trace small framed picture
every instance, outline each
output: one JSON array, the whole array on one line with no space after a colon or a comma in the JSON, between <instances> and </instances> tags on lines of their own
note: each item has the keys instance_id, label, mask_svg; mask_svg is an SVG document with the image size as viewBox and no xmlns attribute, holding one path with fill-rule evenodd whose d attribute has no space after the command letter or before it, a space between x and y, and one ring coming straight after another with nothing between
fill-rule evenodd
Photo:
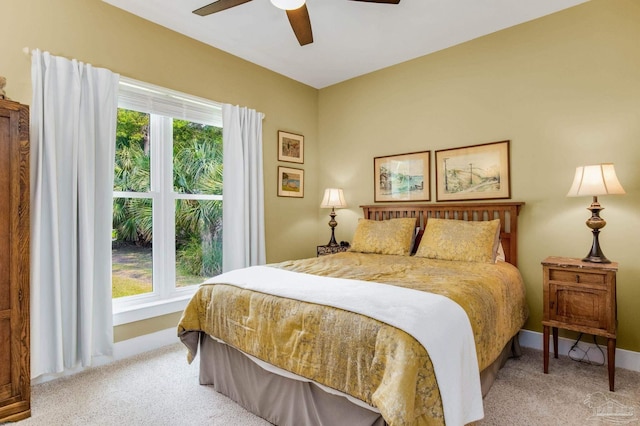
<instances>
[{"instance_id":1,"label":"small framed picture","mask_svg":"<svg viewBox=\"0 0 640 426\"><path fill-rule=\"evenodd\" d=\"M278 191L277 195L283 197L289 197L302 198L304 195L304 169L291 168L279 166L278 169Z\"/></svg>"},{"instance_id":2,"label":"small framed picture","mask_svg":"<svg viewBox=\"0 0 640 426\"><path fill-rule=\"evenodd\" d=\"M510 154L509 145L510 141L504 141L436 151L435 155L436 169L436 201L449 201L499 199L505 199L510 198Z\"/></svg>"},{"instance_id":3,"label":"small framed picture","mask_svg":"<svg viewBox=\"0 0 640 426\"><path fill-rule=\"evenodd\" d=\"M278 161L298 163L304 163L304 136L282 131L278 131Z\"/></svg>"},{"instance_id":4,"label":"small framed picture","mask_svg":"<svg viewBox=\"0 0 640 426\"><path fill-rule=\"evenodd\" d=\"M411 153L380 157L374 157L374 202L421 201L430 201L430 151Z\"/></svg>"}]
</instances>

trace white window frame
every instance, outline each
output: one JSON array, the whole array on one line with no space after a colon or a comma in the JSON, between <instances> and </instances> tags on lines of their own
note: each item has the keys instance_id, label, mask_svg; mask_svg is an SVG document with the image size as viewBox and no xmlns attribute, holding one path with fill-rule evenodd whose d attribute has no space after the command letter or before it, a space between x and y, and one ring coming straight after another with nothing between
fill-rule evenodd
<instances>
[{"instance_id":1,"label":"white window frame","mask_svg":"<svg viewBox=\"0 0 640 426\"><path fill-rule=\"evenodd\" d=\"M196 290L197 286L175 288L175 203L179 199L222 200L223 195L184 194L173 192L159 192L154 189L163 187L169 188L173 187L172 130L172 119L181 119L222 128L222 106L218 103L131 79L121 76L118 107L150 114L151 154L151 191L143 193L139 192L114 192L114 197L141 198L151 198L153 205L153 291L149 293L112 299L114 326L181 311L186 305ZM166 265L174 265L168 272L163 269ZM163 232L156 232L155 229L167 229Z\"/></svg>"}]
</instances>

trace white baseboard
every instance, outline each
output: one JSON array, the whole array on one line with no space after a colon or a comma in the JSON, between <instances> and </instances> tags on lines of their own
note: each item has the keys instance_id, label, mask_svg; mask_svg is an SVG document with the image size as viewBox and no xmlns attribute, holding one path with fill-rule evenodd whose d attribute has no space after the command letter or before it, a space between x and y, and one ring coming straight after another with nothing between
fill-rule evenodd
<instances>
[{"instance_id":1,"label":"white baseboard","mask_svg":"<svg viewBox=\"0 0 640 426\"><path fill-rule=\"evenodd\" d=\"M114 356L115 360L118 360L126 358L176 343L180 341L177 335L177 330L175 326L164 330L115 343L114 348Z\"/></svg>"},{"instance_id":2,"label":"white baseboard","mask_svg":"<svg viewBox=\"0 0 640 426\"><path fill-rule=\"evenodd\" d=\"M40 376L31 380L32 385L47 382L58 378L72 375L83 371L87 369L109 364L113 362L127 358L179 342L176 328L172 327L164 330L115 343L114 346L114 354L111 356L102 356L94 357L90 367L80 367L69 369L62 373L56 374L48 374Z\"/></svg>"},{"instance_id":3,"label":"white baseboard","mask_svg":"<svg viewBox=\"0 0 640 426\"><path fill-rule=\"evenodd\" d=\"M110 357L105 356L94 358L92 367L104 365L179 342L175 327L115 343L114 348L114 355ZM640 352L637 352L616 348L616 367L627 369L640 372ZM519 339L522 346L539 350L543 350L543 333L526 330L521 330ZM57 378L75 374L86 369L84 368L77 368L55 375L44 375L32 380L32 384L43 383ZM575 340L559 337L558 353L563 355L567 355ZM584 341L579 344L586 348L596 347L592 344ZM552 343L549 350L552 351Z\"/></svg>"},{"instance_id":4,"label":"white baseboard","mask_svg":"<svg viewBox=\"0 0 640 426\"><path fill-rule=\"evenodd\" d=\"M617 367L640 372L640 352L636 352L617 348L615 356L615 365ZM526 330L521 330L519 339L521 346L527 347L539 350L543 350L543 333ZM558 342L558 353L566 356L576 340L559 337ZM586 348L595 348L594 344L585 341L581 341L580 346ZM551 341L549 347L551 353L553 350ZM604 350L606 355L606 346Z\"/></svg>"}]
</instances>

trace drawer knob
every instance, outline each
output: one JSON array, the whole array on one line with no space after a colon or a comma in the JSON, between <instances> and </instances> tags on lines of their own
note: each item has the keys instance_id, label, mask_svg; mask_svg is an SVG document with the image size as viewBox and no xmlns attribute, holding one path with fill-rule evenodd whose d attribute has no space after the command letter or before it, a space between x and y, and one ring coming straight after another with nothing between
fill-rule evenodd
<instances>
[{"instance_id":1,"label":"drawer knob","mask_svg":"<svg viewBox=\"0 0 640 426\"><path fill-rule=\"evenodd\" d=\"M577 273L575 277L576 283L580 283L580 277Z\"/></svg>"}]
</instances>

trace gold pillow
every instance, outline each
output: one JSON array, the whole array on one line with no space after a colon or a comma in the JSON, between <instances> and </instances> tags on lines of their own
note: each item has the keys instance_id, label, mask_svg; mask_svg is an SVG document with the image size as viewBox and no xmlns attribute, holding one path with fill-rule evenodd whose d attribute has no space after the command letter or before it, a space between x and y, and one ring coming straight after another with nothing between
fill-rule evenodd
<instances>
[{"instance_id":1,"label":"gold pillow","mask_svg":"<svg viewBox=\"0 0 640 426\"><path fill-rule=\"evenodd\" d=\"M409 255L415 234L416 219L412 218L397 218L383 221L360 219L357 226L353 239L350 250L354 252L372 253L394 255Z\"/></svg>"},{"instance_id":2,"label":"gold pillow","mask_svg":"<svg viewBox=\"0 0 640 426\"><path fill-rule=\"evenodd\" d=\"M499 219L488 221L471 221L429 218L427 223L423 237L415 256L435 259L474 262L495 263L499 241L500 223Z\"/></svg>"}]
</instances>

